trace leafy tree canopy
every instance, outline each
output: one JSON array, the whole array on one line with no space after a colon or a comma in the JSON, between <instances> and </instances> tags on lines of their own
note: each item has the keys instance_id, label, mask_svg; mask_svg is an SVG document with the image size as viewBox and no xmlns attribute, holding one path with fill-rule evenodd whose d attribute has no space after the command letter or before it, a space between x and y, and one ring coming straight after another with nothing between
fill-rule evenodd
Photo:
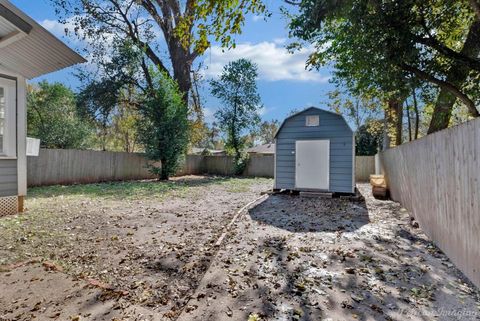
<instances>
[{"instance_id":1,"label":"leafy tree canopy","mask_svg":"<svg viewBox=\"0 0 480 321\"><path fill-rule=\"evenodd\" d=\"M141 53L132 46L130 40L115 44L111 49L111 60L99 61L94 72L88 69L79 71L77 75L82 84L78 98L79 111L96 125L99 143L102 150L115 149L120 145L122 151L135 151L136 142L133 123L137 116L138 96L145 92L137 81L137 76L141 61Z\"/></svg>"},{"instance_id":2,"label":"leafy tree canopy","mask_svg":"<svg viewBox=\"0 0 480 321\"><path fill-rule=\"evenodd\" d=\"M335 112L344 116L349 122L353 123L356 129L360 128L368 119L377 118L379 117L379 112L381 109L382 103L374 97L369 95L356 96L351 96L337 89L328 93L329 99L329 108Z\"/></svg>"},{"instance_id":3,"label":"leafy tree canopy","mask_svg":"<svg viewBox=\"0 0 480 321\"><path fill-rule=\"evenodd\" d=\"M184 101L181 93L176 82L162 72L152 70L153 90L152 94L146 95L141 103L140 112L141 117L138 123L138 132L140 141L145 149L146 156L151 160L155 162L161 161L161 167L152 165L151 170L158 175L160 179L167 179L175 173L187 148L189 136L188 135L188 108Z\"/></svg>"},{"instance_id":4,"label":"leafy tree canopy","mask_svg":"<svg viewBox=\"0 0 480 321\"><path fill-rule=\"evenodd\" d=\"M263 144L274 143L275 137L275 135L280 125L280 123L278 120L274 119L275 120L268 121L264 121L260 124L257 135L259 139L261 144Z\"/></svg>"},{"instance_id":5,"label":"leafy tree canopy","mask_svg":"<svg viewBox=\"0 0 480 321\"><path fill-rule=\"evenodd\" d=\"M475 106L475 97L478 97L480 89L476 85L476 93L465 91L465 82L480 72L480 24L471 1L463 0L343 0L310 0L298 2L299 14L293 17L290 24L292 36L315 45L316 50L310 57L308 64L317 67L329 64L335 65L334 82L344 85L355 94L371 94L386 100L400 97L404 99L413 88L417 88L420 84L427 84L439 89L454 98L445 104L436 106L432 119L432 132L448 125L452 108L455 98L467 106L471 115L477 117L479 113ZM290 47L294 49L301 44L297 43Z\"/></svg>"},{"instance_id":6,"label":"leafy tree canopy","mask_svg":"<svg viewBox=\"0 0 480 321\"><path fill-rule=\"evenodd\" d=\"M50 83L43 81L35 85L28 87L27 102L27 111L28 135L40 139L42 147L47 148L74 149L81 149L87 147L90 139L93 133L89 124L86 120L80 117L77 111L75 95L71 90L61 83Z\"/></svg>"},{"instance_id":7,"label":"leafy tree canopy","mask_svg":"<svg viewBox=\"0 0 480 321\"><path fill-rule=\"evenodd\" d=\"M258 74L256 65L247 59L240 59L229 63L225 66L219 79L210 80L211 91L212 95L220 100L222 106L215 114L219 127L223 130L226 135L226 148L239 159L244 148L245 142L245 137L242 137L244 130L255 128L258 124L260 120L259 111L262 106L260 96L258 93L256 81Z\"/></svg>"},{"instance_id":8,"label":"leafy tree canopy","mask_svg":"<svg viewBox=\"0 0 480 321\"><path fill-rule=\"evenodd\" d=\"M73 34L89 43L85 49L95 61L108 60L112 44L123 42L128 39L133 46L142 53L140 82L150 88L154 86L153 77L150 73L152 65L176 80L186 102L192 86L191 75L192 65L196 58L204 53L210 45L210 37L219 40L225 47L234 45L233 35L239 34L244 23L246 14L265 12L265 7L260 1L234 0L215 1L211 0L171 0L167 1L153 0L50 0L55 6L57 13L61 18L61 22L67 22L74 27L66 30L68 34ZM168 55L162 54L166 48Z\"/></svg>"},{"instance_id":9,"label":"leafy tree canopy","mask_svg":"<svg viewBox=\"0 0 480 321\"><path fill-rule=\"evenodd\" d=\"M381 122L374 120L368 120L365 124L361 126L357 129L355 137L356 145L356 156L373 156L377 154L380 149L382 145L382 141L383 133L381 129L383 128L383 124Z\"/></svg>"}]
</instances>

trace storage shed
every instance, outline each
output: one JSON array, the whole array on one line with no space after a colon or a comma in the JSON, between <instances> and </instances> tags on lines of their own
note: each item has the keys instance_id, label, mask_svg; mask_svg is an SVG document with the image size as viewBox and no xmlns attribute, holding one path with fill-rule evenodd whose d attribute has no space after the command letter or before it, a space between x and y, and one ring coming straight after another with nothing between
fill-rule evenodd
<instances>
[{"instance_id":1,"label":"storage shed","mask_svg":"<svg viewBox=\"0 0 480 321\"><path fill-rule=\"evenodd\" d=\"M355 140L354 133L341 115L314 107L310 107L285 119L275 135L276 142L275 155L275 178L274 189L279 190L313 191L339 193L355 193Z\"/></svg>"}]
</instances>

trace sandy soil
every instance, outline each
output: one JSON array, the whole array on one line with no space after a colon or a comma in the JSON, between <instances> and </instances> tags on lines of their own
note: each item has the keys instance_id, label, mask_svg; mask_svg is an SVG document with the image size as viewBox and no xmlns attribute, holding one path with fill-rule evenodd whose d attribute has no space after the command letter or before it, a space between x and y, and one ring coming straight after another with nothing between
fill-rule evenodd
<instances>
[{"instance_id":1,"label":"sandy soil","mask_svg":"<svg viewBox=\"0 0 480 321\"><path fill-rule=\"evenodd\" d=\"M373 200L367 184L359 187L367 202L282 195L271 195L256 204L237 221L219 249L213 246L225 227L240 208L271 186L271 180L221 180L209 178L194 177L183 181L181 189L174 189L158 196L118 197L98 198L94 193L87 195L39 197L30 201L30 213L25 216L0 218L0 272L0 320L180 320L185 321L246 320L250 321L271 320L480 320L480 296L478 292L420 230L411 226L408 213L394 202Z\"/></svg>"}]
</instances>

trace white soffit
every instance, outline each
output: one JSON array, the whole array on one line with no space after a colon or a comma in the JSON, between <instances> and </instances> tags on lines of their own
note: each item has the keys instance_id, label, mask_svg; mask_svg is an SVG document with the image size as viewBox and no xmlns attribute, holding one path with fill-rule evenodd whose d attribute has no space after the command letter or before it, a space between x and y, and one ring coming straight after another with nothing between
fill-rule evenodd
<instances>
[{"instance_id":1,"label":"white soffit","mask_svg":"<svg viewBox=\"0 0 480 321\"><path fill-rule=\"evenodd\" d=\"M33 78L71 66L75 64L85 62L86 60L25 14L7 0L0 0L0 64L10 70L16 72L29 79Z\"/></svg>"}]
</instances>

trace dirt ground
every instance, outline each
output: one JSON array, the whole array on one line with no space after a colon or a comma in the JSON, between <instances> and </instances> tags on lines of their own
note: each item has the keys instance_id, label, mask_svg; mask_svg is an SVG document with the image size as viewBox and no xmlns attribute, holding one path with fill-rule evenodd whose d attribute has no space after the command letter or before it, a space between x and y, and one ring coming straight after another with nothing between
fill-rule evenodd
<instances>
[{"instance_id":1,"label":"dirt ground","mask_svg":"<svg viewBox=\"0 0 480 321\"><path fill-rule=\"evenodd\" d=\"M189 313L185 313L179 318L183 321L204 320L214 321L227 320L400 320L480 320L480 294L419 229L411 226L408 213L394 202L375 200L371 195L370 185L359 185L359 189L367 201L359 203L337 199L309 198L285 195L272 195L249 211L236 225L234 234L227 241L203 279L188 307Z\"/></svg>"},{"instance_id":2,"label":"dirt ground","mask_svg":"<svg viewBox=\"0 0 480 321\"><path fill-rule=\"evenodd\" d=\"M0 320L70 320L79 317L83 320L146 320L162 317L169 320L177 316L213 257L214 245L224 227L241 207L258 196L260 192L271 188L271 179L229 179L210 177L186 177L171 183L149 182L104 184L33 189L27 204L30 210L24 215L0 218L0 263L5 273L0 273Z\"/></svg>"},{"instance_id":3,"label":"dirt ground","mask_svg":"<svg viewBox=\"0 0 480 321\"><path fill-rule=\"evenodd\" d=\"M239 218L220 247L216 248L215 243L230 220L242 206L259 197L260 192L271 188L272 181L263 179L228 179L205 177L188 177L171 183L145 182L125 184L101 184L83 187L57 187L34 190L27 204L30 209L26 215L0 218L0 314L0 320L180 320L184 321L261 320L480 320L480 294L420 230L411 226L408 213L394 202L373 200L367 184L358 186L366 202L281 195L267 195Z\"/></svg>"}]
</instances>

